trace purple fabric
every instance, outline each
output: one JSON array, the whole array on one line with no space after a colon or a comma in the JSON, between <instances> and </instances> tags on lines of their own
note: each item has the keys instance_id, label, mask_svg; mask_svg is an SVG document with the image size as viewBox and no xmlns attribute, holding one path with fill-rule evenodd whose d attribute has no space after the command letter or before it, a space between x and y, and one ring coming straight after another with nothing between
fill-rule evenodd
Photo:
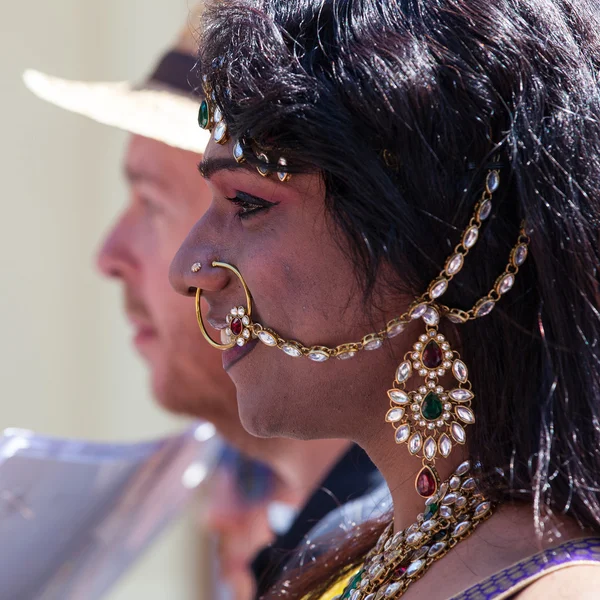
<instances>
[{"instance_id":1,"label":"purple fabric","mask_svg":"<svg viewBox=\"0 0 600 600\"><path fill-rule=\"evenodd\" d=\"M526 588L530 580L537 579L546 572L565 565L594 562L600 564L600 538L586 538L567 542L558 546L541 552L495 574L458 595L454 596L451 600L492 600L498 598L503 594L510 594L506 598L510 597L511 589L515 593Z\"/></svg>"}]
</instances>

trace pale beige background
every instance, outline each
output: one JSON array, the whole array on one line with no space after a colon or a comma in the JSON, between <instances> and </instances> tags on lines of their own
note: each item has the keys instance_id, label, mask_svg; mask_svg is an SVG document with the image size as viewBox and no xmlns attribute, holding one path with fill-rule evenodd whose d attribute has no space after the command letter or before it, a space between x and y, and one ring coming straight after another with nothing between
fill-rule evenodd
<instances>
[{"instance_id":1,"label":"pale beige background","mask_svg":"<svg viewBox=\"0 0 600 600\"><path fill-rule=\"evenodd\" d=\"M17 426L57 435L116 440L140 440L180 428L182 423L166 416L150 400L144 368L131 349L130 332L121 314L121 298L117 286L101 279L94 269L94 255L101 236L126 198L119 166L126 135L61 110L34 98L21 83L20 74L28 66L66 77L114 80L143 77L186 20L189 0L0 0L0 160L2 207L0 222L0 382L2 393L0 427ZM183 517L119 583L107 600L186 600L196 597L195 538L188 519Z\"/></svg>"}]
</instances>

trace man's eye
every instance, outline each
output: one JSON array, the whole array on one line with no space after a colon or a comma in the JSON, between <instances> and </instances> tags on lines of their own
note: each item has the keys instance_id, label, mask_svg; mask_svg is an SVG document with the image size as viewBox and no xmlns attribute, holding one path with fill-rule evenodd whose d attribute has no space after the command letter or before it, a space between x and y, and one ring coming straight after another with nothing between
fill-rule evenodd
<instances>
[{"instance_id":1,"label":"man's eye","mask_svg":"<svg viewBox=\"0 0 600 600\"><path fill-rule=\"evenodd\" d=\"M272 202L267 201L242 192L238 192L235 197L229 197L226 199L237 207L238 207L237 216L241 219L246 219L258 213L269 209L277 204Z\"/></svg>"},{"instance_id":2,"label":"man's eye","mask_svg":"<svg viewBox=\"0 0 600 600\"><path fill-rule=\"evenodd\" d=\"M150 215L154 215L159 214L162 210L161 206L150 198L146 196L140 196L139 200L141 205L146 213Z\"/></svg>"}]
</instances>

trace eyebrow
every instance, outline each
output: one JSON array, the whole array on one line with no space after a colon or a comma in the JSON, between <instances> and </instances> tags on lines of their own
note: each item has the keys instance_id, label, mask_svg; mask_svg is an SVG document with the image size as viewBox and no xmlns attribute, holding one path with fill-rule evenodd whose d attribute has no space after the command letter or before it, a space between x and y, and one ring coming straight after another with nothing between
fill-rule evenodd
<instances>
[{"instance_id":1,"label":"eyebrow","mask_svg":"<svg viewBox=\"0 0 600 600\"><path fill-rule=\"evenodd\" d=\"M256 172L255 168L246 162L242 163L239 163L233 159L227 158L204 158L198 165L198 170L204 179L209 179L222 170L231 171L243 169L252 172Z\"/></svg>"},{"instance_id":2,"label":"eyebrow","mask_svg":"<svg viewBox=\"0 0 600 600\"><path fill-rule=\"evenodd\" d=\"M167 182L163 178L156 174L133 167L130 165L125 165L123 171L123 175L126 181L130 184L149 182L154 184L162 188L168 188Z\"/></svg>"}]
</instances>

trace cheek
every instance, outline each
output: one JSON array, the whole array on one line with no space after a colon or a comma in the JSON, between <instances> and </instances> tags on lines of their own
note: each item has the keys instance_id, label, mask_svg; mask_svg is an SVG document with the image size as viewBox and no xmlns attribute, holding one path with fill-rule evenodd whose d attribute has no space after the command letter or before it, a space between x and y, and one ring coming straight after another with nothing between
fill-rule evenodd
<instances>
[{"instance_id":1,"label":"cheek","mask_svg":"<svg viewBox=\"0 0 600 600\"><path fill-rule=\"evenodd\" d=\"M353 266L324 226L316 226L313 219L299 236L298 227L252 246L258 250L244 260L248 266L247 279L255 300L256 312L263 325L274 329L283 337L291 337L306 344L333 343L339 336L357 326L356 314L360 309L354 287Z\"/></svg>"},{"instance_id":2,"label":"cheek","mask_svg":"<svg viewBox=\"0 0 600 600\"><path fill-rule=\"evenodd\" d=\"M190 320L193 315L193 300L179 295L171 288L168 279L168 275L170 263L166 257L159 256L155 256L147 261L146 270L146 301L157 313L157 317L163 321L174 321L179 319L181 314L187 310L190 314Z\"/></svg>"},{"instance_id":3,"label":"cheek","mask_svg":"<svg viewBox=\"0 0 600 600\"><path fill-rule=\"evenodd\" d=\"M231 369L230 374L236 385L240 418L244 427L251 433L259 437L288 437L300 439L344 438L357 441L380 426L389 405L386 393L393 381L394 370L400 356L392 356L383 349L370 353L361 353L354 358L346 361L331 359L322 364L315 363L304 357L295 358L287 356L280 350L259 344L255 350Z\"/></svg>"},{"instance_id":4,"label":"cheek","mask_svg":"<svg viewBox=\"0 0 600 600\"><path fill-rule=\"evenodd\" d=\"M182 243L185 239L197 219L193 216L187 213L183 213L178 215L170 215L157 224L153 235L156 246L156 252L167 265L167 269Z\"/></svg>"},{"instance_id":5,"label":"cheek","mask_svg":"<svg viewBox=\"0 0 600 600\"><path fill-rule=\"evenodd\" d=\"M177 320L180 312L184 310L190 315L190 325L194 324L194 312L193 301L176 293L169 283L169 271L172 260L189 230L189 226L181 219L176 220L165 220L155 225L152 230L147 232L144 253L145 275L147 280L148 302L155 306L161 311L163 319L172 320Z\"/></svg>"}]
</instances>

